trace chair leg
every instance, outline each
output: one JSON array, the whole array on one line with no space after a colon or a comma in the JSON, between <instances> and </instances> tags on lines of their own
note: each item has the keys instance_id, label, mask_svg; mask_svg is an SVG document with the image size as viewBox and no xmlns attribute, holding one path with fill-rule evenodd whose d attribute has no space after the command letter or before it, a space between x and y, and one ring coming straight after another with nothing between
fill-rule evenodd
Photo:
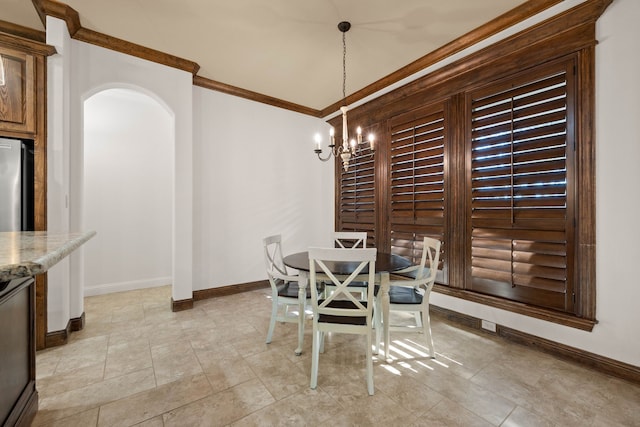
<instances>
[{"instance_id":1,"label":"chair leg","mask_svg":"<svg viewBox=\"0 0 640 427\"><path fill-rule=\"evenodd\" d=\"M277 315L278 309L278 304L276 299L274 299L272 305L272 310L270 322L267 336L266 343L268 344L272 341L272 337L274 330L276 322Z\"/></svg>"},{"instance_id":2,"label":"chair leg","mask_svg":"<svg viewBox=\"0 0 640 427\"><path fill-rule=\"evenodd\" d=\"M374 395L373 367L372 342L372 335L370 329L366 335L367 339L366 360L367 381L368 395Z\"/></svg>"},{"instance_id":3,"label":"chair leg","mask_svg":"<svg viewBox=\"0 0 640 427\"><path fill-rule=\"evenodd\" d=\"M430 358L435 359L435 353L433 339L432 337L430 323L429 307L428 305L425 307L423 307L421 312L422 316L423 334L425 337L427 345L429 349Z\"/></svg>"},{"instance_id":4,"label":"chair leg","mask_svg":"<svg viewBox=\"0 0 640 427\"><path fill-rule=\"evenodd\" d=\"M325 334L325 332L324 331L320 332L319 331L320 337L320 346L319 351L320 353L324 353Z\"/></svg>"},{"instance_id":5,"label":"chair leg","mask_svg":"<svg viewBox=\"0 0 640 427\"><path fill-rule=\"evenodd\" d=\"M318 372L320 337L321 332L314 329L313 333L312 346L312 357L311 372L310 389L317 389L317 380Z\"/></svg>"},{"instance_id":6,"label":"chair leg","mask_svg":"<svg viewBox=\"0 0 640 427\"><path fill-rule=\"evenodd\" d=\"M421 328L423 327L422 318L422 313L419 311L415 311L414 314L417 328Z\"/></svg>"},{"instance_id":7,"label":"chair leg","mask_svg":"<svg viewBox=\"0 0 640 427\"><path fill-rule=\"evenodd\" d=\"M298 346L295 350L295 354L298 356L301 355L303 346L304 335L305 317L306 295L306 291L304 287L299 290L298 303Z\"/></svg>"},{"instance_id":8,"label":"chair leg","mask_svg":"<svg viewBox=\"0 0 640 427\"><path fill-rule=\"evenodd\" d=\"M376 299L374 305L374 317L375 339L375 343L374 354L378 355L380 351L380 345L382 338L382 331L383 333L382 324L382 318L381 307L378 299Z\"/></svg>"}]
</instances>

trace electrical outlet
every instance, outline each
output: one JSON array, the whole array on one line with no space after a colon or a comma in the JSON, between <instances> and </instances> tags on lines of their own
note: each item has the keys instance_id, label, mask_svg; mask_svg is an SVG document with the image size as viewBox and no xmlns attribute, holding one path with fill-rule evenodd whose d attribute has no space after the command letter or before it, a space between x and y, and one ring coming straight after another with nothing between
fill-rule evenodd
<instances>
[{"instance_id":1,"label":"electrical outlet","mask_svg":"<svg viewBox=\"0 0 640 427\"><path fill-rule=\"evenodd\" d=\"M496 331L496 323L488 321L483 319L482 321L481 319L481 326L482 328L490 331L495 333Z\"/></svg>"}]
</instances>

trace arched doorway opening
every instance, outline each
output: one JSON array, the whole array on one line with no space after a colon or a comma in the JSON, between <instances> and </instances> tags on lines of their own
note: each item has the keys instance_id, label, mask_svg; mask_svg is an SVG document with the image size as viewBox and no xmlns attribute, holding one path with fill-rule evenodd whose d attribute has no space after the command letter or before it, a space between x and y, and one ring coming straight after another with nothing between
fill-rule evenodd
<instances>
[{"instance_id":1,"label":"arched doorway opening","mask_svg":"<svg viewBox=\"0 0 640 427\"><path fill-rule=\"evenodd\" d=\"M93 93L83 102L83 167L82 228L97 231L97 235L84 251L84 295L93 295L172 284L172 227L174 167L174 117L159 101L144 92L127 88L110 88Z\"/></svg>"}]
</instances>

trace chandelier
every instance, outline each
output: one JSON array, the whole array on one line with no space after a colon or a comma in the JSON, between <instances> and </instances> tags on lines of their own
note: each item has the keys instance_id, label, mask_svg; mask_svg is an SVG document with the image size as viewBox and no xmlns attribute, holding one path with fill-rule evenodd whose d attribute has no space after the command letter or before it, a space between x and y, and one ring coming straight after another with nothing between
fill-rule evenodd
<instances>
[{"instance_id":1,"label":"chandelier","mask_svg":"<svg viewBox=\"0 0 640 427\"><path fill-rule=\"evenodd\" d=\"M342 145L336 146L335 142L335 131L332 126L330 130L330 137L329 152L326 157L322 158L322 138L318 132L315 136L316 148L313 150L321 161L328 161L332 156L341 158L345 172L348 170L351 157L357 155L363 146L362 135L362 129L358 126L356 130L356 138L349 140L347 121L347 115L348 107L344 105L339 108L342 113ZM338 29L342 32L343 50L343 83L342 87L343 97L343 105L346 104L346 32L350 29L351 25L348 21L343 21L338 24ZM370 151L372 157L374 153L374 134L369 134L367 139Z\"/></svg>"}]
</instances>

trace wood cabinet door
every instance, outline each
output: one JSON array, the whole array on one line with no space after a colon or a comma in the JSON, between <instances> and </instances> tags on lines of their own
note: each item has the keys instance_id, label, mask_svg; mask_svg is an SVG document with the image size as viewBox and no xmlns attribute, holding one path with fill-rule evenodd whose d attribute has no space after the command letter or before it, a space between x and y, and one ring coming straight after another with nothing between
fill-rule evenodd
<instances>
[{"instance_id":1,"label":"wood cabinet door","mask_svg":"<svg viewBox=\"0 0 640 427\"><path fill-rule=\"evenodd\" d=\"M5 78L4 85L0 85L0 130L15 132L35 133L35 98L34 94L35 88L35 59L32 55L10 49L0 48L0 58L3 62Z\"/></svg>"}]
</instances>

